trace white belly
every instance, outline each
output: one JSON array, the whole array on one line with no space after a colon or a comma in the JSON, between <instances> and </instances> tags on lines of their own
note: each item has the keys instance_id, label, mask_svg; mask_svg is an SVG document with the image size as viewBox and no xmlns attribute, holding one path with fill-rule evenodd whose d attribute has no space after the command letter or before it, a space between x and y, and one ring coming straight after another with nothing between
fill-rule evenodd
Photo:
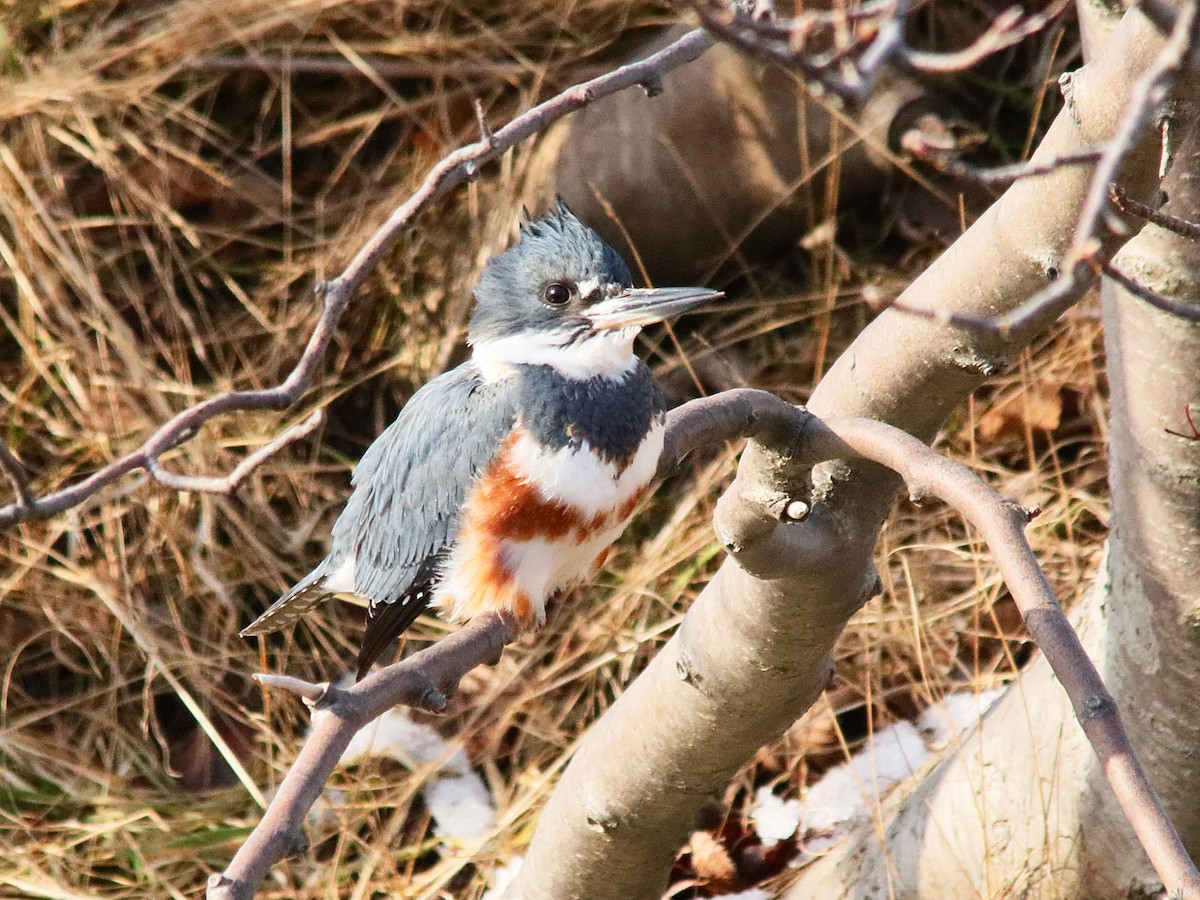
<instances>
[{"instance_id":1,"label":"white belly","mask_svg":"<svg viewBox=\"0 0 1200 900\"><path fill-rule=\"evenodd\" d=\"M618 539L628 523L632 510L623 509L643 493L654 477L663 448L665 428L657 421L627 466L623 468L603 459L585 444L548 454L529 436L522 437L513 448L513 468L545 498L576 511L585 519L596 521L598 528L579 530L558 539L539 538L525 541L504 540L502 551L506 565L533 602L539 622L545 618L545 599L559 590L580 583L592 575L597 557Z\"/></svg>"},{"instance_id":2,"label":"white belly","mask_svg":"<svg viewBox=\"0 0 1200 900\"><path fill-rule=\"evenodd\" d=\"M654 478L665 439L662 421L656 422L636 452L623 465L604 459L586 444L547 453L529 434L519 434L482 476L476 487L477 503L468 502L462 527L433 602L456 620L470 618L486 610L507 609L525 626L544 622L546 599L556 591L584 581L595 571L605 551L623 532L637 502ZM516 534L504 532L503 521L513 522Z\"/></svg>"}]
</instances>

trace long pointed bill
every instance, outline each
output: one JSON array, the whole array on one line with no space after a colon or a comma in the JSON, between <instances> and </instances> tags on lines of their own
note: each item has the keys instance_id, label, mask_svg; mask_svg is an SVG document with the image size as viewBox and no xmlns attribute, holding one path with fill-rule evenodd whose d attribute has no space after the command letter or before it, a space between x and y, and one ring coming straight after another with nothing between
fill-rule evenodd
<instances>
[{"instance_id":1,"label":"long pointed bill","mask_svg":"<svg viewBox=\"0 0 1200 900\"><path fill-rule=\"evenodd\" d=\"M628 289L616 296L598 303L582 313L597 329L612 330L652 324L681 314L708 302L724 296L722 292L701 288L658 288Z\"/></svg>"}]
</instances>

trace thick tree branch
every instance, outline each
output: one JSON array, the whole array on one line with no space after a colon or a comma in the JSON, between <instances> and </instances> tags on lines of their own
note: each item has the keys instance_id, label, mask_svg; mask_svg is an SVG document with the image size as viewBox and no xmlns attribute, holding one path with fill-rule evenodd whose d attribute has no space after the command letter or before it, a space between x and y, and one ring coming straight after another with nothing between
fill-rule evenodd
<instances>
[{"instance_id":1,"label":"thick tree branch","mask_svg":"<svg viewBox=\"0 0 1200 900\"><path fill-rule=\"evenodd\" d=\"M428 648L376 672L351 687L343 689L329 684L315 685L292 678L266 675L257 677L264 685L297 693L314 709L310 734L257 825L223 873L211 876L206 895L209 900L250 900L272 865L304 848L304 821L356 732L396 705L402 704L437 712L442 711L464 675L478 665L494 665L514 635L510 622L500 616L485 616L477 619Z\"/></svg>"},{"instance_id":2,"label":"thick tree branch","mask_svg":"<svg viewBox=\"0 0 1200 900\"><path fill-rule=\"evenodd\" d=\"M915 499L937 497L951 505L981 531L1032 634L1070 698L1077 718L1100 761L1119 803L1165 884L1190 896L1200 887L1197 873L1133 751L1114 702L1062 610L1025 537L1029 513L999 495L963 465L944 458L915 437L884 423L866 419L821 421L768 393L739 389L688 403L672 412L662 471L668 471L688 451L709 443L748 437L760 444L760 450L802 470L827 460L861 459L884 465L901 475ZM604 741L610 776L605 790L586 799L583 819L590 830L606 835L630 827L644 807L653 800L651 783L677 779L688 785L689 773L676 770L660 771L661 759L646 757L627 741L623 746ZM659 655L673 660L678 683L660 684L656 695L640 698L678 728L679 706L706 705L714 688L708 680L718 660L740 652L717 644L716 635L705 635L690 612L679 633ZM536 868L539 857L530 858L513 890L516 898L585 897L563 873L586 844L574 845L568 839L554 842L564 861L550 876ZM739 504L757 506L762 521L789 521L770 492L742 493ZM610 875L619 886L601 896L649 897L654 891L630 893L626 883ZM642 739L654 745L658 718L643 719ZM738 558L742 537L736 525L723 540ZM724 761L702 753L693 763L704 771ZM600 760L592 755L586 765L592 780ZM715 727L736 728L736 720L716 722ZM570 834L574 829L560 820L556 824ZM740 661L753 670L755 658Z\"/></svg>"},{"instance_id":3,"label":"thick tree branch","mask_svg":"<svg viewBox=\"0 0 1200 900\"><path fill-rule=\"evenodd\" d=\"M163 474L157 464L161 455L193 438L205 423L217 416L237 411L285 409L297 400L309 386L332 341L336 327L356 291L373 267L433 200L475 176L483 166L566 115L603 97L636 85L653 86L661 82L661 75L701 56L713 42L703 30L694 30L648 57L573 86L519 116L494 133L450 153L432 168L419 189L390 215L339 276L316 287L325 307L297 364L279 385L269 389L223 393L181 412L162 426L139 448L74 484L41 497L22 496L22 481L13 474L19 470L8 464L12 453L0 442L0 461L16 490L17 501L0 508L0 528L52 516L79 504L135 469L153 469Z\"/></svg>"}]
</instances>

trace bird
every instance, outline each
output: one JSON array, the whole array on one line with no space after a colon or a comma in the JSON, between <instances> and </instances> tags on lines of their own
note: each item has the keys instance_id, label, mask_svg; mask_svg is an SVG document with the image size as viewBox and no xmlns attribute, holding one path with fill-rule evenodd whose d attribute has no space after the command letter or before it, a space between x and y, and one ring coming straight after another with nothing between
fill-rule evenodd
<instances>
[{"instance_id":1,"label":"bird","mask_svg":"<svg viewBox=\"0 0 1200 900\"><path fill-rule=\"evenodd\" d=\"M547 599L596 575L654 479L663 445L667 400L647 365L633 350L643 326L666 320L724 295L708 288L634 288L627 263L559 199L538 221L523 217L514 246L488 260L474 289L475 303L467 328L467 361L422 386L363 455L352 476L352 491L333 527L329 554L240 634L261 635L289 627L320 602L338 595L354 595L367 601L367 620L357 663L358 680L427 607L458 623L489 612L505 615L517 634L544 624Z\"/></svg>"}]
</instances>

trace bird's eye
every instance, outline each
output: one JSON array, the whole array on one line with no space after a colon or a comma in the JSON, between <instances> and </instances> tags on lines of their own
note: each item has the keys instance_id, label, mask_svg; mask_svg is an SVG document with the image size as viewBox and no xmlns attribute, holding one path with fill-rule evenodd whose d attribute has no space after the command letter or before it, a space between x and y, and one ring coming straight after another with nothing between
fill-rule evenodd
<instances>
[{"instance_id":1,"label":"bird's eye","mask_svg":"<svg viewBox=\"0 0 1200 900\"><path fill-rule=\"evenodd\" d=\"M546 286L543 291L543 298L545 302L553 306L561 306L566 304L570 301L572 293L569 287L562 283L555 282Z\"/></svg>"}]
</instances>

